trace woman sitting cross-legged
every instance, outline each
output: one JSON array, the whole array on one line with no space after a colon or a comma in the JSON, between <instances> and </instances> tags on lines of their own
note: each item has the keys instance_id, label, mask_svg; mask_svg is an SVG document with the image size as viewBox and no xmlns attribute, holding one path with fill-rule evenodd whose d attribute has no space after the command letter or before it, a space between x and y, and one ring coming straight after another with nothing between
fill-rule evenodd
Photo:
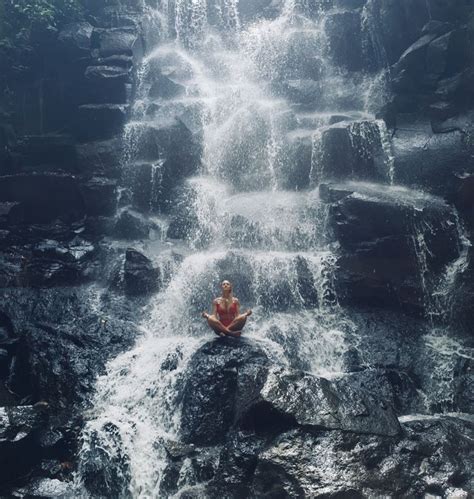
<instances>
[{"instance_id":1,"label":"woman sitting cross-legged","mask_svg":"<svg viewBox=\"0 0 474 499\"><path fill-rule=\"evenodd\" d=\"M215 299L212 304L212 314L208 314L205 310L201 315L207 320L208 324L218 336L227 336L240 337L244 326L245 326L247 319L252 313L250 309L246 312L240 315L240 304L238 299L233 296L232 285L228 280L224 280L221 284L222 296Z\"/></svg>"}]
</instances>

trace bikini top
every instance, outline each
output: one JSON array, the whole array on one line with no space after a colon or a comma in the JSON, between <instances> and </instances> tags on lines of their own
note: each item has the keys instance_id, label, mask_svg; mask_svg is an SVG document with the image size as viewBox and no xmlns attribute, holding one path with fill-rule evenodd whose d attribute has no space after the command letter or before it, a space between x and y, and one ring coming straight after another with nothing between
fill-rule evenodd
<instances>
[{"instance_id":1,"label":"bikini top","mask_svg":"<svg viewBox=\"0 0 474 499\"><path fill-rule=\"evenodd\" d=\"M221 320L223 320L234 319L237 313L237 302L234 301L229 307L228 310L221 306L219 302L216 302L216 310Z\"/></svg>"}]
</instances>

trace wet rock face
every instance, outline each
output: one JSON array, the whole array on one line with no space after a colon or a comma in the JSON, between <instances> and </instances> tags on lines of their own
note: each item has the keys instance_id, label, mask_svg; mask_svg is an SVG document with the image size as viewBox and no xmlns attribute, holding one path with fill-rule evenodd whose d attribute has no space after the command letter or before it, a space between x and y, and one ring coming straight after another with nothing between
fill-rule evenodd
<instances>
[{"instance_id":1,"label":"wet rock face","mask_svg":"<svg viewBox=\"0 0 474 499\"><path fill-rule=\"evenodd\" d=\"M471 161L472 147L466 139L470 130L461 124L457 130L454 126L446 129L445 133L434 133L429 121L415 122L399 122L393 138L394 164L394 179L396 183L411 186L420 186L425 190L450 199L455 198L461 186L461 177L474 169Z\"/></svg>"},{"instance_id":2,"label":"wet rock face","mask_svg":"<svg viewBox=\"0 0 474 499\"><path fill-rule=\"evenodd\" d=\"M345 184L321 185L320 192L324 199L331 204L330 217L336 240L340 243L342 251L339 262L340 270L337 275L339 295L343 301L368 305L381 304L387 307L401 306L410 309L420 309L423 305L424 284L419 273L420 257L431 272L438 273L449 263L459 256L459 236L456 226L455 214L448 205L438 198L423 195L401 188L382 187L369 184L347 183ZM419 217L424 220L421 226Z\"/></svg>"},{"instance_id":3,"label":"wet rock face","mask_svg":"<svg viewBox=\"0 0 474 499\"><path fill-rule=\"evenodd\" d=\"M7 384L11 390L22 398L29 397L32 401L46 400L60 412L65 409L69 413L79 409L78 404L87 400L89 392L92 388L98 362L104 363L107 357L134 340L135 332L133 325L127 325L115 316L111 305L110 314L105 317L91 311L88 302L88 289L84 287L76 290L64 288L45 290L12 289L4 293L6 301L2 306L2 311L8 319L12 329L8 350L10 361Z\"/></svg>"},{"instance_id":4,"label":"wet rock face","mask_svg":"<svg viewBox=\"0 0 474 499\"><path fill-rule=\"evenodd\" d=\"M250 342L218 339L205 345L192 357L184 393L182 423L185 441L193 444L169 451L169 462L162 485L164 494L178 491L177 481L184 468L194 476L206 479L205 496L216 497L224 493L237 497L365 497L369 495L419 495L436 491L440 494L462 493L471 487L469 469L472 464L468 450L474 422L470 416L409 416L397 418L396 412L416 411L413 401L418 396L414 387L403 386L402 373L395 370L365 369L328 380L303 372L272 368L258 346ZM410 343L404 354L416 355L410 362L418 364L419 353ZM413 468L421 470L413 477Z\"/></svg>"},{"instance_id":5,"label":"wet rock face","mask_svg":"<svg viewBox=\"0 0 474 499\"><path fill-rule=\"evenodd\" d=\"M313 160L316 166L313 172L313 180L316 184L330 180L359 180L378 181L385 184L388 180L390 174L381 134L381 124L375 121L359 121L349 122L344 121L325 128L313 138Z\"/></svg>"},{"instance_id":6,"label":"wet rock face","mask_svg":"<svg viewBox=\"0 0 474 499\"><path fill-rule=\"evenodd\" d=\"M328 434L312 434L303 430L298 430L282 435L266 450L261 453L255 472L253 489L259 497L365 497L372 495L401 495L416 496L431 493L461 493L472 486L464 473L473 464L467 453L461 451L462 457L458 460L459 450L468 448L473 429L473 421L443 416L403 422L404 436L396 439L371 436L351 435L335 432ZM412 476L412 465L421 470L417 477ZM453 440L458 442L458 452L452 444Z\"/></svg>"},{"instance_id":7,"label":"wet rock face","mask_svg":"<svg viewBox=\"0 0 474 499\"><path fill-rule=\"evenodd\" d=\"M138 251L132 249L128 249L125 256L124 273L124 278L123 276L126 294L132 296L148 294L158 290L159 283L159 273L157 269L153 268L152 262L146 257Z\"/></svg>"},{"instance_id":8,"label":"wet rock face","mask_svg":"<svg viewBox=\"0 0 474 499\"><path fill-rule=\"evenodd\" d=\"M286 373L279 371L270 373L261 391L262 399L269 404L277 411L292 417L299 425L318 428L335 429L364 433L394 436L398 434L400 430L399 424L393 409L381 400L371 397L370 392L357 389L350 376L333 382L304 373Z\"/></svg>"},{"instance_id":9,"label":"wet rock face","mask_svg":"<svg viewBox=\"0 0 474 499\"><path fill-rule=\"evenodd\" d=\"M72 177L64 175L49 174L4 176L0 178L0 200L17 203L9 217L12 223L32 224L37 223L46 223L58 218L71 222L80 219L84 213L84 205L76 182Z\"/></svg>"},{"instance_id":10,"label":"wet rock face","mask_svg":"<svg viewBox=\"0 0 474 499\"><path fill-rule=\"evenodd\" d=\"M90 304L90 289L83 287L75 290L70 288L39 289L4 289L0 318L2 335L0 345L6 356L0 375L0 416L2 431L0 438L0 493L10 495L14 487L19 487L17 493L22 497L50 497L69 493L65 482L69 479L76 450L77 428L81 412L89 403L97 372L102 369L107 359L132 344L136 335L135 327L117 318L122 313L111 304L106 316L92 310Z\"/></svg>"},{"instance_id":11,"label":"wet rock face","mask_svg":"<svg viewBox=\"0 0 474 499\"><path fill-rule=\"evenodd\" d=\"M223 338L206 344L194 355L189 368L189 377L183 393L182 430L184 441L197 444L215 444L224 440L229 429L233 427L243 415L259 397L259 390L264 382L268 360L266 356L258 346L250 342L237 340L230 338Z\"/></svg>"}]
</instances>

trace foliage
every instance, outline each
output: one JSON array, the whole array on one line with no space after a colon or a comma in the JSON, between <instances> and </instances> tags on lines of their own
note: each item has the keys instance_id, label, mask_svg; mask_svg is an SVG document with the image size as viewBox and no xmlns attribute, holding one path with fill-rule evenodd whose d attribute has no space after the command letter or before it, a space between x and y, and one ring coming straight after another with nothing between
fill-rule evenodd
<instances>
[{"instance_id":1,"label":"foliage","mask_svg":"<svg viewBox=\"0 0 474 499\"><path fill-rule=\"evenodd\" d=\"M13 43L28 44L31 40L32 33L48 31L53 31L63 24L75 20L81 19L83 15L83 8L80 0L0 0L0 43L5 46Z\"/></svg>"}]
</instances>

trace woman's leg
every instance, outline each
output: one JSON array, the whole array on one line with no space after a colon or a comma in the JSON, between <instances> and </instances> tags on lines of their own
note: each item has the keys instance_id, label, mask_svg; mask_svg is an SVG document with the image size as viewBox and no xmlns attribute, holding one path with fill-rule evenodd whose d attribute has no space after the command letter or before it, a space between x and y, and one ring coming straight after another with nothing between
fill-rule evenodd
<instances>
[{"instance_id":1,"label":"woman's leg","mask_svg":"<svg viewBox=\"0 0 474 499\"><path fill-rule=\"evenodd\" d=\"M241 331L244 327L246 323L247 319L247 314L242 314L238 316L237 316L227 328L231 331Z\"/></svg>"},{"instance_id":2,"label":"woman's leg","mask_svg":"<svg viewBox=\"0 0 474 499\"><path fill-rule=\"evenodd\" d=\"M210 327L217 335L222 336L227 335L237 337L241 335L240 330L231 330L227 327L222 324L216 317L208 314L203 315L207 320L207 322Z\"/></svg>"}]
</instances>

